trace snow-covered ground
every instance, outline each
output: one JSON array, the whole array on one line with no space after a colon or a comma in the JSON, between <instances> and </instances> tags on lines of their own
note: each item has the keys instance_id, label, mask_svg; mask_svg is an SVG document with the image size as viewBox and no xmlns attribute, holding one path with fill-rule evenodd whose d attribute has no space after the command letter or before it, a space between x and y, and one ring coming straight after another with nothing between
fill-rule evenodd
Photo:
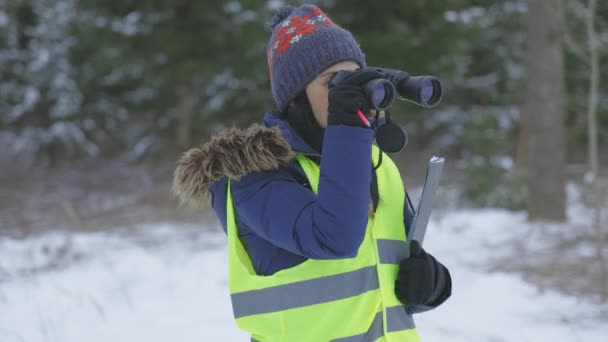
<instances>
[{"instance_id":1,"label":"snow-covered ground","mask_svg":"<svg viewBox=\"0 0 608 342\"><path fill-rule=\"evenodd\" d=\"M155 341L248 341L248 336L237 330L232 320L227 284L227 264L225 238L217 227L205 228L168 224L142 226L141 233L125 235L102 233L79 234L70 236L54 233L24 240L0 240L0 342L38 341L42 342ZM608 310L607 306L549 291L541 292L515 274L487 273L483 265L496 251L496 245L526 228L525 215L499 210L461 210L444 212L435 216L429 226L425 247L450 268L454 282L453 297L440 308L417 316L416 321L424 341L608 341L608 322L597 319L599 313Z\"/></svg>"}]
</instances>

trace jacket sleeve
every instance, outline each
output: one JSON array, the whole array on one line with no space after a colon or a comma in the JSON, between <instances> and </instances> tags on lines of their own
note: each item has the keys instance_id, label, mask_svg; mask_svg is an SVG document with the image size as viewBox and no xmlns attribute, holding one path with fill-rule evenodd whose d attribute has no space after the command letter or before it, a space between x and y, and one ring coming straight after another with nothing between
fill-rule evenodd
<instances>
[{"instance_id":1,"label":"jacket sleeve","mask_svg":"<svg viewBox=\"0 0 608 342\"><path fill-rule=\"evenodd\" d=\"M374 131L363 128L344 126L329 126L325 133L318 191L317 196L309 189L301 185L286 171L260 172L247 175L239 181L232 181L232 193L238 217L258 235L276 246L302 256L315 259L335 259L355 256L364 238L368 219L368 209L370 201L371 163L371 148Z\"/></svg>"},{"instance_id":2,"label":"jacket sleeve","mask_svg":"<svg viewBox=\"0 0 608 342\"><path fill-rule=\"evenodd\" d=\"M227 179L225 177L215 182L210 185L211 199L211 204L219 220L220 220L221 226L224 232L227 233L226 201L227 199L226 195Z\"/></svg>"}]
</instances>

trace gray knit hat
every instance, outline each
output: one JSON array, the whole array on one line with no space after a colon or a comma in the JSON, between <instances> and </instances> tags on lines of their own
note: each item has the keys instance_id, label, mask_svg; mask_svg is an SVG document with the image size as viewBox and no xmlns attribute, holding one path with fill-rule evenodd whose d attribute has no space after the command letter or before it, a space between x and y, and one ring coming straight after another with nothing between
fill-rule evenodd
<instances>
[{"instance_id":1,"label":"gray knit hat","mask_svg":"<svg viewBox=\"0 0 608 342\"><path fill-rule=\"evenodd\" d=\"M362 67L366 67L365 56L351 33L335 24L331 19L316 6L308 4L297 7L287 6L280 9L275 13L271 23L272 33L267 49L267 57L271 82L271 90L279 110L285 110L289 104L307 85L311 81L326 69L337 63L350 60L356 62Z\"/></svg>"}]
</instances>

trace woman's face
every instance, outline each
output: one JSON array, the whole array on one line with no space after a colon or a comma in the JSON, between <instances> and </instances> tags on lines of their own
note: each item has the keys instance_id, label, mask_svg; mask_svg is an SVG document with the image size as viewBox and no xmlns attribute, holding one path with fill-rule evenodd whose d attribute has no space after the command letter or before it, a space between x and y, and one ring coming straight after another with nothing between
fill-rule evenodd
<instances>
[{"instance_id":1,"label":"woman's face","mask_svg":"<svg viewBox=\"0 0 608 342\"><path fill-rule=\"evenodd\" d=\"M346 70L355 70L359 68L359 66L356 62L350 61L346 61L335 64L324 71L306 86L306 93L315 117L320 127L325 128L327 127L328 109L328 83L332 76L339 71Z\"/></svg>"}]
</instances>

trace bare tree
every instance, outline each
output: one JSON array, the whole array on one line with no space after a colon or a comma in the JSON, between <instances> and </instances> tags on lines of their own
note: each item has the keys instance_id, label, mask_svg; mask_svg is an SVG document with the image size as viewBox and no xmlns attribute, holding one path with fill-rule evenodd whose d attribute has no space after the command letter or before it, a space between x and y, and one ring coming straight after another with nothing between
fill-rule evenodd
<instances>
[{"instance_id":1,"label":"bare tree","mask_svg":"<svg viewBox=\"0 0 608 342\"><path fill-rule=\"evenodd\" d=\"M595 27L596 22L597 0L588 0L586 7L581 0L569 1L569 7L576 17L584 21L587 46L587 51L576 43L571 34L566 29L565 34L568 49L576 55L580 61L589 67L589 86L587 106L588 136L588 161L589 167L587 180L590 184L591 199L593 206L593 225L596 235L597 255L600 271L600 292L602 301L608 300L608 272L603 252L604 246L604 230L602 226L602 203L604 202L599 174L600 165L598 151L598 130L597 113L599 101L600 69L600 39Z\"/></svg>"},{"instance_id":2,"label":"bare tree","mask_svg":"<svg viewBox=\"0 0 608 342\"><path fill-rule=\"evenodd\" d=\"M603 254L604 242L603 244L604 236L601 221L602 216L601 209L601 188L599 182L599 170L598 141L597 116L597 111L599 100L599 83L600 79L599 62L599 38L595 28L595 17L597 5L597 0L589 0L586 19L586 29L589 52L590 68L590 78L588 108L589 161L593 192L594 210L594 217L593 221L597 237L597 248L598 260L600 265L601 289L601 298L604 302L608 295L606 268Z\"/></svg>"},{"instance_id":3,"label":"bare tree","mask_svg":"<svg viewBox=\"0 0 608 342\"><path fill-rule=\"evenodd\" d=\"M564 119L565 105L563 41L564 20L562 1L530 0L528 4L527 33L527 54L526 61L528 78L523 111L528 132L528 161L527 180L529 197L528 202L528 220L544 220L562 222L566 221L565 208L566 200L564 174L565 145L564 138Z\"/></svg>"},{"instance_id":4,"label":"bare tree","mask_svg":"<svg viewBox=\"0 0 608 342\"><path fill-rule=\"evenodd\" d=\"M597 115L597 111L599 100L599 83L600 79L599 62L599 37L595 29L595 16L597 5L597 0L589 0L586 23L586 28L589 51L590 69L590 84L589 89L588 112L589 154L589 161L590 171L594 179L598 177L599 169L598 144Z\"/></svg>"}]
</instances>

